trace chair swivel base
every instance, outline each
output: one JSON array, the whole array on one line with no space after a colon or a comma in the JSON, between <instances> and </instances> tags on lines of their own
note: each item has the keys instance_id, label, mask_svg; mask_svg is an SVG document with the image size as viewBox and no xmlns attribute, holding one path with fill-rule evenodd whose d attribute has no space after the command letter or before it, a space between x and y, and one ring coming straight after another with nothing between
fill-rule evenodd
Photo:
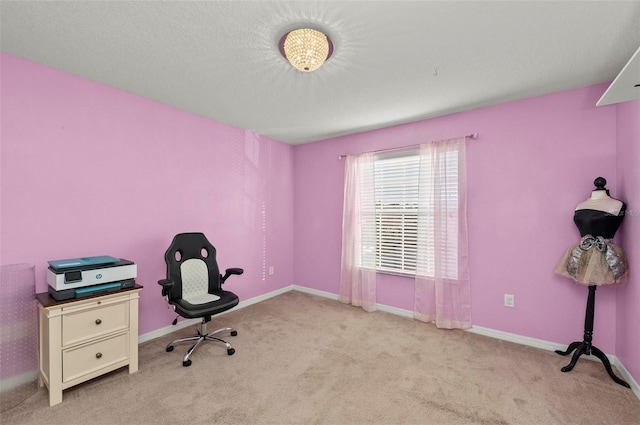
<instances>
[{"instance_id":1,"label":"chair swivel base","mask_svg":"<svg viewBox=\"0 0 640 425\"><path fill-rule=\"evenodd\" d=\"M187 351L183 359L183 366L185 367L190 366L192 362L189 358L191 355L200 344L205 341L210 341L219 342L225 345L227 349L227 353L229 356L234 354L235 350L230 343L225 340L215 336L216 335L227 331L232 336L236 336L238 332L234 329L229 327L219 329L210 333L206 334L206 323L203 321L197 330L198 334L193 336L179 338L169 343L166 347L166 352L171 352L174 348L174 344L189 341L196 341Z\"/></svg>"}]
</instances>

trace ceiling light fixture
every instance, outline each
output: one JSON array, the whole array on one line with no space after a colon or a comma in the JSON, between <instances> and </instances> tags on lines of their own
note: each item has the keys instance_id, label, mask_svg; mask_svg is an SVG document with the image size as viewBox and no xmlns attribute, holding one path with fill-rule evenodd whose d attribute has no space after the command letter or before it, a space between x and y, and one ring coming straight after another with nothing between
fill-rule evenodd
<instances>
[{"instance_id":1,"label":"ceiling light fixture","mask_svg":"<svg viewBox=\"0 0 640 425\"><path fill-rule=\"evenodd\" d=\"M306 28L294 30L286 34L280 39L279 48L281 53L291 64L295 68L303 72L311 72L321 67L326 60L330 57L333 51L333 45L329 37L317 30Z\"/></svg>"}]
</instances>

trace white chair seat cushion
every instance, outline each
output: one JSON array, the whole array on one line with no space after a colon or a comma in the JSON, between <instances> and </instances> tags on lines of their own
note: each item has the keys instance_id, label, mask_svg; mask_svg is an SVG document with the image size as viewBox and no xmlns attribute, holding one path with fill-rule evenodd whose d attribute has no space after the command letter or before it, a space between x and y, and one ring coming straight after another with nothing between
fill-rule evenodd
<instances>
[{"instance_id":1,"label":"white chair seat cushion","mask_svg":"<svg viewBox=\"0 0 640 425\"><path fill-rule=\"evenodd\" d=\"M220 299L220 297L216 295L207 293L207 294L194 295L192 296L187 297L183 297L185 300L191 304L195 305L200 304L204 304L209 302L216 301Z\"/></svg>"},{"instance_id":2,"label":"white chair seat cushion","mask_svg":"<svg viewBox=\"0 0 640 425\"><path fill-rule=\"evenodd\" d=\"M208 271L206 263L199 259L190 259L185 261L181 265L182 291L182 298L191 304L202 304L218 300L220 297L216 295L208 293Z\"/></svg>"}]
</instances>

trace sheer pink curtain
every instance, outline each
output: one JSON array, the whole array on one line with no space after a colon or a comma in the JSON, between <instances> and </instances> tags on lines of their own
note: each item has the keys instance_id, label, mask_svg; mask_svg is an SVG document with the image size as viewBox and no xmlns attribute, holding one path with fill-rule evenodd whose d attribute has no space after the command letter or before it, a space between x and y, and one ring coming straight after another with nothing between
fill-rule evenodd
<instances>
[{"instance_id":1,"label":"sheer pink curtain","mask_svg":"<svg viewBox=\"0 0 640 425\"><path fill-rule=\"evenodd\" d=\"M468 267L468 247L466 205L466 170L465 137L423 144L420 148L420 169L418 217L417 264L415 284L415 296L414 317L418 320L435 323L438 328L456 328L465 329L471 327L470 308L470 285Z\"/></svg>"},{"instance_id":2,"label":"sheer pink curtain","mask_svg":"<svg viewBox=\"0 0 640 425\"><path fill-rule=\"evenodd\" d=\"M375 259L376 252L375 213L374 155L370 153L366 153L359 155L351 155L346 157L345 172L344 207L343 212L341 275L340 279L339 300L344 303L360 306L365 310L370 312L376 310L376 282Z\"/></svg>"}]
</instances>

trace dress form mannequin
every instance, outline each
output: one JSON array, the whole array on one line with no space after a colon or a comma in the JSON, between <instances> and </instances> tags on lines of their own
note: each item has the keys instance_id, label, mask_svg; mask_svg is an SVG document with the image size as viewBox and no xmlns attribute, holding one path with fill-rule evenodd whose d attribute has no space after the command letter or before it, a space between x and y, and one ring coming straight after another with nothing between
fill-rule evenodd
<instances>
[{"instance_id":1,"label":"dress form mannequin","mask_svg":"<svg viewBox=\"0 0 640 425\"><path fill-rule=\"evenodd\" d=\"M574 216L574 220L580 232L581 236L588 234L595 236L601 236L607 239L613 238L623 219L626 209L626 205L621 201L610 197L609 192L605 187L606 181L603 177L598 177L594 182L596 189L592 191L590 198L578 204Z\"/></svg>"},{"instance_id":2,"label":"dress form mannequin","mask_svg":"<svg viewBox=\"0 0 640 425\"><path fill-rule=\"evenodd\" d=\"M574 215L574 221L581 235L581 241L569 248L556 266L555 272L564 276L572 278L575 282L589 286L583 341L572 342L565 351L555 350L559 355L567 355L574 352L570 364L562 368L562 372L567 372L573 369L580 356L593 354L601 360L611 378L619 384L630 388L629 384L615 375L605 354L592 344L592 340L595 304L595 291L598 286L625 282L628 272L627 259L622 249L611 242L623 219L626 209L624 202L610 197L608 192L605 188L606 180L599 176L594 182L596 189L592 191L591 197L577 205Z\"/></svg>"},{"instance_id":3,"label":"dress form mannequin","mask_svg":"<svg viewBox=\"0 0 640 425\"><path fill-rule=\"evenodd\" d=\"M571 278L577 283L588 285L605 285L622 283L626 281L628 271L626 255L622 249L611 241L623 221L626 210L625 203L611 197L605 188L606 180L599 176L594 182L596 189L592 191L590 198L578 204L574 213L574 221L580 233L581 241L568 248L564 255L556 265L555 272L564 276Z\"/></svg>"}]
</instances>

